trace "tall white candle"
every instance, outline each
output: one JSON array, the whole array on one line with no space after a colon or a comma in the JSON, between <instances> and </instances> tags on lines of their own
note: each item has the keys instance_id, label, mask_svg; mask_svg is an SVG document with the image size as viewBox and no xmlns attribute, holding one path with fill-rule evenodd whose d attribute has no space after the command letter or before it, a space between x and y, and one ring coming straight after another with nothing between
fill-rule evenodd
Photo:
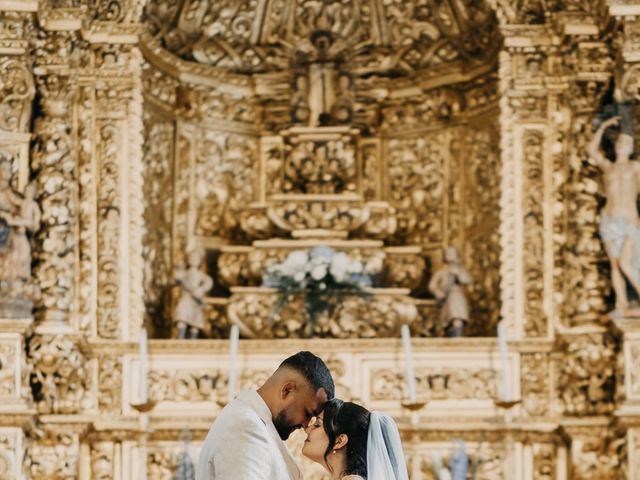
<instances>
[{"instance_id":1,"label":"tall white candle","mask_svg":"<svg viewBox=\"0 0 640 480\"><path fill-rule=\"evenodd\" d=\"M508 359L507 340L507 332L504 320L498 323L497 332L498 330L498 339L500 356L501 374L501 399L507 402L511 400L510 387L509 382L510 372Z\"/></svg>"},{"instance_id":2,"label":"tall white candle","mask_svg":"<svg viewBox=\"0 0 640 480\"><path fill-rule=\"evenodd\" d=\"M147 364L148 358L148 341L146 329L143 327L140 332L139 347L139 374L140 378L139 389L139 393L140 403L143 404L147 402L148 398L148 387L147 378L148 368Z\"/></svg>"},{"instance_id":3,"label":"tall white candle","mask_svg":"<svg viewBox=\"0 0 640 480\"><path fill-rule=\"evenodd\" d=\"M231 326L230 337L230 365L229 369L228 392L228 400L229 402L234 399L236 391L237 377L238 348L239 342L239 326L235 324Z\"/></svg>"},{"instance_id":4,"label":"tall white candle","mask_svg":"<svg viewBox=\"0 0 640 480\"><path fill-rule=\"evenodd\" d=\"M417 402L416 386L411 347L411 336L408 324L404 324L401 328L401 333L404 350L406 371L407 382L409 398L409 402L413 404Z\"/></svg>"}]
</instances>

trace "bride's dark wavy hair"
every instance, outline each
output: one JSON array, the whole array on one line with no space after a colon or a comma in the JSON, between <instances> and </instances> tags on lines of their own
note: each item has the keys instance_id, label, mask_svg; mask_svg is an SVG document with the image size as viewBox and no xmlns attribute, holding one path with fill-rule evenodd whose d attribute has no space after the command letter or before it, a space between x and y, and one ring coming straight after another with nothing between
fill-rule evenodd
<instances>
[{"instance_id":1,"label":"bride's dark wavy hair","mask_svg":"<svg viewBox=\"0 0 640 480\"><path fill-rule=\"evenodd\" d=\"M338 399L334 399L327 402L323 411L323 427L329 439L329 445L324 455L325 462L328 466L327 458L333 449L339 435L344 434L349 438L346 447L346 467L342 475L358 475L366 479L367 475L367 438L371 412L361 406L351 402L344 402Z\"/></svg>"}]
</instances>

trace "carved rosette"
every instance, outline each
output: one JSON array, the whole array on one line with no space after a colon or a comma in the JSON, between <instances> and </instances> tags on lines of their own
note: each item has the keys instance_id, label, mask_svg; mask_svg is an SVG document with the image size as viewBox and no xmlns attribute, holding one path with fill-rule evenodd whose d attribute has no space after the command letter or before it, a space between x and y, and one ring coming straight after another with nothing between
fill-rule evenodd
<instances>
[{"instance_id":1,"label":"carved rosette","mask_svg":"<svg viewBox=\"0 0 640 480\"><path fill-rule=\"evenodd\" d=\"M91 396L92 374L93 368L72 338L60 336L38 336L31 337L28 347L28 355L33 368L31 375L31 383L37 408L40 413L67 414L77 413L93 405L93 400Z\"/></svg>"}]
</instances>

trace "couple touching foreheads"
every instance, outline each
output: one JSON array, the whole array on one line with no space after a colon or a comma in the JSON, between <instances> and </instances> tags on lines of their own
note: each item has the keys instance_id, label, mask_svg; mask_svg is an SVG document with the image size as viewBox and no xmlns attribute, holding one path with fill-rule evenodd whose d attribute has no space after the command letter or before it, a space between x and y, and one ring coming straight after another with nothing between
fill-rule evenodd
<instances>
[{"instance_id":1,"label":"couple touching foreheads","mask_svg":"<svg viewBox=\"0 0 640 480\"><path fill-rule=\"evenodd\" d=\"M330 474L332 480L409 480L397 425L391 417L379 412L371 412L359 405L334 398L334 383L328 368L322 360L310 352L300 352L283 361L270 378L256 391L244 391L223 409L209 431L200 454L196 480L298 480L302 478L299 467L284 443L291 433L299 428L304 428L307 436L302 452L308 458L324 466Z\"/></svg>"}]
</instances>

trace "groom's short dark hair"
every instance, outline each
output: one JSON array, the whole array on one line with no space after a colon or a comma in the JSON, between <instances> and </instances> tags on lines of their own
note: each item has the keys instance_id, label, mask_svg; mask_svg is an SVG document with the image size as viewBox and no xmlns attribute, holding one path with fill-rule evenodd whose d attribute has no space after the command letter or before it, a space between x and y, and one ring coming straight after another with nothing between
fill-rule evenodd
<instances>
[{"instance_id":1,"label":"groom's short dark hair","mask_svg":"<svg viewBox=\"0 0 640 480\"><path fill-rule=\"evenodd\" d=\"M301 351L287 358L281 363L279 368L287 367L297 371L317 390L323 388L327 395L328 400L333 399L335 394L335 388L333 380L329 370L324 361L309 351Z\"/></svg>"}]
</instances>

